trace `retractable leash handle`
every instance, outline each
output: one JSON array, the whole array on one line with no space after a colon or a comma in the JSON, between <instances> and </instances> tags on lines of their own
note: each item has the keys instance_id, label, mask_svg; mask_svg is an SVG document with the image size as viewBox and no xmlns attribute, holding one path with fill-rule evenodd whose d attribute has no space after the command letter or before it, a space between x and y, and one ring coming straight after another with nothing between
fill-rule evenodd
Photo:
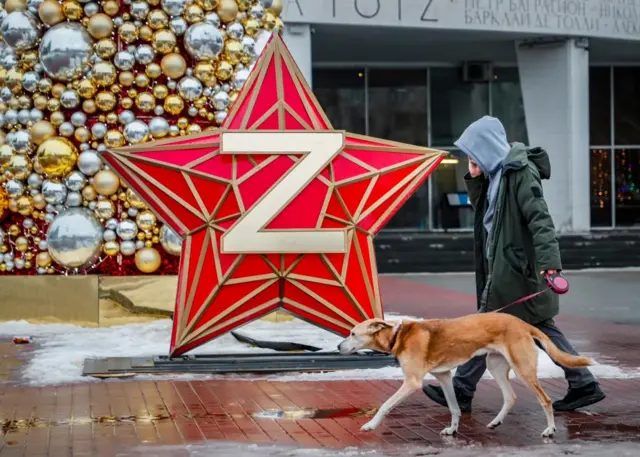
<instances>
[{"instance_id":1,"label":"retractable leash handle","mask_svg":"<svg viewBox=\"0 0 640 457\"><path fill-rule=\"evenodd\" d=\"M568 280L559 272L552 274L545 274L545 278L550 290L559 295L566 294L570 289Z\"/></svg>"}]
</instances>

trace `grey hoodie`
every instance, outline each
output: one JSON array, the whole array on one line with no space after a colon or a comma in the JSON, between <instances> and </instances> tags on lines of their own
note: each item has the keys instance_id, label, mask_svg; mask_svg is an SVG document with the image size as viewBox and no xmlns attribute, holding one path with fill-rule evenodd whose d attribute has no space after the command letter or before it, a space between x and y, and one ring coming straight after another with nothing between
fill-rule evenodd
<instances>
[{"instance_id":1,"label":"grey hoodie","mask_svg":"<svg viewBox=\"0 0 640 457\"><path fill-rule=\"evenodd\" d=\"M511 147L507 140L504 127L498 119L488 116L484 116L467 127L455 144L459 148L476 163L489 179L488 198L488 204L483 221L487 236L487 246L489 243L499 186L502 174L503 162L509 152Z\"/></svg>"}]
</instances>

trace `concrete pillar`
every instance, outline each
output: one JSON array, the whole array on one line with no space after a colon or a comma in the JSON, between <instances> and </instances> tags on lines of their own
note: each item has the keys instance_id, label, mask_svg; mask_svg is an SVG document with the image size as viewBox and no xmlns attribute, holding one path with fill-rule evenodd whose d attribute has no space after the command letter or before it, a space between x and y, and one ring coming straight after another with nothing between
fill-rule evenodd
<instances>
[{"instance_id":1,"label":"concrete pillar","mask_svg":"<svg viewBox=\"0 0 640 457\"><path fill-rule=\"evenodd\" d=\"M283 38L288 48L309 85L312 87L312 71L311 26L308 24L286 24Z\"/></svg>"},{"instance_id":2,"label":"concrete pillar","mask_svg":"<svg viewBox=\"0 0 640 457\"><path fill-rule=\"evenodd\" d=\"M525 42L516 44L517 57L530 145L543 147L548 151L551 161L551 179L543 182L545 193L556 228L560 231L584 231L590 229L589 104L589 56L586 39L560 39L550 42Z\"/></svg>"}]
</instances>

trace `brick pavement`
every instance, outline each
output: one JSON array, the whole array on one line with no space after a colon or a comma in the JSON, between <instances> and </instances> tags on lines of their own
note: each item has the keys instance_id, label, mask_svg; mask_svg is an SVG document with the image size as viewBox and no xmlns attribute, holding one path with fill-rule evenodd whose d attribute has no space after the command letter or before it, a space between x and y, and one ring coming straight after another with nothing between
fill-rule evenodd
<instances>
[{"instance_id":1,"label":"brick pavement","mask_svg":"<svg viewBox=\"0 0 640 457\"><path fill-rule=\"evenodd\" d=\"M382 402L400 385L398 381L258 382L223 380L181 382L141 380L98 382L52 388L35 388L9 384L0 385L0 422L2 426L0 456L48 456L63 457L114 456L120 451L136 446L171 445L217 440L253 443L272 443L331 448L402 445L408 444L442 446L451 443L437 434L449 420L448 412L417 393L392 413L374 433L361 433L359 428ZM558 429L556 441L560 443L594 441L603 442L640 441L640 400L637 395L640 380L612 380L602 380L609 398L586 413L556 414ZM480 384L472 415L464 416L455 444L513 445L522 446L541 444L540 433L545 425L544 417L532 394L516 381L515 385L519 400L504 425L492 432L484 427L499 410L501 403L499 390L492 381ZM276 420L258 417L265 412L284 411L294 416L306 410L312 417ZM543 386L552 397L560 397L565 389L563 380L543 380Z\"/></svg>"}]
</instances>

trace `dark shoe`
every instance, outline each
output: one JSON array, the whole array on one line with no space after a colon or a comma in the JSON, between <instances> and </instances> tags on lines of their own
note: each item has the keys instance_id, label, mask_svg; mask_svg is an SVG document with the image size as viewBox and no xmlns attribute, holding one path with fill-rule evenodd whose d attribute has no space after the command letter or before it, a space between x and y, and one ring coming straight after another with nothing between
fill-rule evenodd
<instances>
[{"instance_id":1,"label":"dark shoe","mask_svg":"<svg viewBox=\"0 0 640 457\"><path fill-rule=\"evenodd\" d=\"M573 411L599 402L605 398L605 395L600 388L598 382L593 382L580 388L574 389L570 388L567 394L564 398L553 403L553 409L556 411Z\"/></svg>"},{"instance_id":2,"label":"dark shoe","mask_svg":"<svg viewBox=\"0 0 640 457\"><path fill-rule=\"evenodd\" d=\"M438 386L428 385L423 387L423 391L430 399L439 404L443 406L448 407L448 405L442 388ZM459 406L462 413L470 413L472 409L471 405L473 397L465 394L458 389L454 388L455 392L457 401Z\"/></svg>"}]
</instances>

